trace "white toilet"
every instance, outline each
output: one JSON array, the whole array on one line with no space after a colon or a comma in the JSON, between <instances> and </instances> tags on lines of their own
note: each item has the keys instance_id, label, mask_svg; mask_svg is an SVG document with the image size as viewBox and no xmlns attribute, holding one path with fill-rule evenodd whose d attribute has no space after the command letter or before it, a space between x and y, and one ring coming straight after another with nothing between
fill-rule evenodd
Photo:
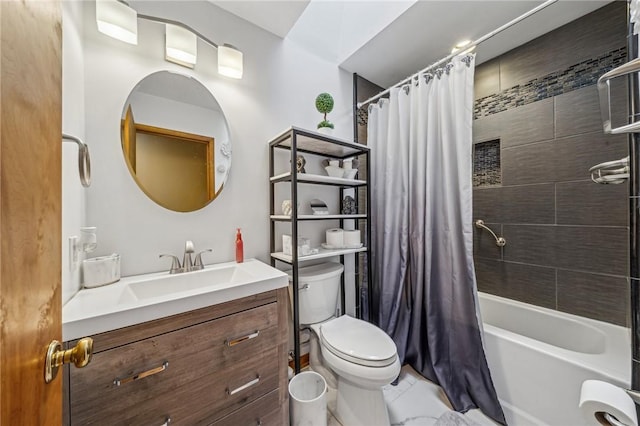
<instances>
[{"instance_id":1,"label":"white toilet","mask_svg":"<svg viewBox=\"0 0 640 426\"><path fill-rule=\"evenodd\" d=\"M390 425L389 418L382 392L382 386L389 384L398 376L401 367L394 342L385 332L370 323L344 315L336 318L335 314L343 265L338 263L326 263L299 269L299 319L301 328L308 327L312 328L310 351L310 368L323 375L331 387L337 387L337 398L336 417L345 426L361 426Z\"/></svg>"}]
</instances>

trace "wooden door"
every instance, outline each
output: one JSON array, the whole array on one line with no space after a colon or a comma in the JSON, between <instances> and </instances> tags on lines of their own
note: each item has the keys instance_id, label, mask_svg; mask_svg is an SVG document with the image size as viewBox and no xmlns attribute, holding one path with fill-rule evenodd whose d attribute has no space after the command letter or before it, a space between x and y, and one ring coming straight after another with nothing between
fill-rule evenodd
<instances>
[{"instance_id":1,"label":"wooden door","mask_svg":"<svg viewBox=\"0 0 640 426\"><path fill-rule=\"evenodd\" d=\"M44 359L47 346L52 339L61 340L61 82L61 26L60 5L58 1L0 1L0 425L59 425L62 421L62 374L47 386L44 381Z\"/></svg>"},{"instance_id":2,"label":"wooden door","mask_svg":"<svg viewBox=\"0 0 640 426\"><path fill-rule=\"evenodd\" d=\"M123 150L126 158L128 158L128 163L134 175L137 170L136 151L137 147L136 140L136 123L132 112L131 105L129 105L126 112L124 121L122 119L122 130Z\"/></svg>"}]
</instances>

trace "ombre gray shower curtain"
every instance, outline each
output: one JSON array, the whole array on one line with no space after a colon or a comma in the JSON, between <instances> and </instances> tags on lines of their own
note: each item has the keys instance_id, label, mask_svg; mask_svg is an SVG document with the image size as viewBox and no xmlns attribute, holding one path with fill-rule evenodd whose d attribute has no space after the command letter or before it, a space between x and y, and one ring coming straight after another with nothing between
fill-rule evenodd
<instances>
[{"instance_id":1,"label":"ombre gray shower curtain","mask_svg":"<svg viewBox=\"0 0 640 426\"><path fill-rule=\"evenodd\" d=\"M410 86L392 89L388 100L384 99L369 107L368 142L372 149L372 267L374 311L371 316L395 341L401 361L442 387L454 408L461 413L476 407L500 423L506 424L492 381L484 353L480 326L476 310L477 292L473 261L472 200L472 131L474 55L465 55L454 58L451 63L431 74L423 74Z\"/></svg>"}]
</instances>

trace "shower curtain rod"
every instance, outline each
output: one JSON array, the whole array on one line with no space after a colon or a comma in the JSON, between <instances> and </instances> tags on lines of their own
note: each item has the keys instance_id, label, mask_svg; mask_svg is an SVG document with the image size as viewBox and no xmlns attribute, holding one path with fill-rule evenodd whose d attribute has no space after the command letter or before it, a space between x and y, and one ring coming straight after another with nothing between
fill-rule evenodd
<instances>
[{"instance_id":1,"label":"shower curtain rod","mask_svg":"<svg viewBox=\"0 0 640 426\"><path fill-rule=\"evenodd\" d=\"M479 38L463 48L465 51L474 47L527 18L545 8L558 1L559 0L547 0L547 1L516 18L511 21L492 31ZM389 93L392 88L403 85L424 72L429 70L449 61L461 53L453 53L419 71L372 97L364 101L357 104L357 108L361 108L362 106L372 102Z\"/></svg>"}]
</instances>

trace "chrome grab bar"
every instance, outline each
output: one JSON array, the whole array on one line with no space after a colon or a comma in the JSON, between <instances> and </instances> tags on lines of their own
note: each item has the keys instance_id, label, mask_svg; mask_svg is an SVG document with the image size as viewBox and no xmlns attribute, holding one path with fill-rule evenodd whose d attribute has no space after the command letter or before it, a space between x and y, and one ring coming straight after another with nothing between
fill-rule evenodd
<instances>
[{"instance_id":1,"label":"chrome grab bar","mask_svg":"<svg viewBox=\"0 0 640 426\"><path fill-rule=\"evenodd\" d=\"M91 183L91 166L89 150L87 145L78 138L74 136L62 133L62 140L75 142L78 146L78 157L79 175L81 183L83 187L89 187Z\"/></svg>"},{"instance_id":2,"label":"chrome grab bar","mask_svg":"<svg viewBox=\"0 0 640 426\"><path fill-rule=\"evenodd\" d=\"M640 58L637 58L611 70L603 75L598 79L597 86L599 95L600 107L603 123L603 132L609 134L616 134L640 132L640 121L635 122L612 129L611 118L610 79L640 71Z\"/></svg>"},{"instance_id":3,"label":"chrome grab bar","mask_svg":"<svg viewBox=\"0 0 640 426\"><path fill-rule=\"evenodd\" d=\"M629 156L621 159L598 164L590 168L589 171L591 179L594 183L607 184L618 184L622 183L629 178Z\"/></svg>"},{"instance_id":4,"label":"chrome grab bar","mask_svg":"<svg viewBox=\"0 0 640 426\"><path fill-rule=\"evenodd\" d=\"M503 247L506 245L506 241L504 237L499 237L488 227L487 227L482 219L477 219L475 222L475 226L478 228L482 228L486 230L491 233L491 235L495 238L496 242L497 247Z\"/></svg>"}]
</instances>

